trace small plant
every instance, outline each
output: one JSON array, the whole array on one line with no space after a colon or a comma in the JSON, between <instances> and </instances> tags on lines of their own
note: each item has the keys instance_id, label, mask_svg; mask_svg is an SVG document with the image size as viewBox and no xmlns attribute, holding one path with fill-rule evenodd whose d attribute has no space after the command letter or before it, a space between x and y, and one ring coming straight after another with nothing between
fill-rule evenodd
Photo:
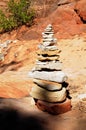
<instances>
[{"instance_id":1,"label":"small plant","mask_svg":"<svg viewBox=\"0 0 86 130\"><path fill-rule=\"evenodd\" d=\"M17 26L15 20L11 17L7 18L4 13L0 10L0 32L11 31L13 29L15 29L13 28Z\"/></svg>"},{"instance_id":2,"label":"small plant","mask_svg":"<svg viewBox=\"0 0 86 130\"><path fill-rule=\"evenodd\" d=\"M8 10L7 8L9 16L7 17L0 9L0 30L1 32L10 31L15 28L22 25L27 25L31 26L32 25L35 14L33 10L31 9L30 8L30 1L28 0L20 0L15 2L15 0L10 0L8 3Z\"/></svg>"}]
</instances>

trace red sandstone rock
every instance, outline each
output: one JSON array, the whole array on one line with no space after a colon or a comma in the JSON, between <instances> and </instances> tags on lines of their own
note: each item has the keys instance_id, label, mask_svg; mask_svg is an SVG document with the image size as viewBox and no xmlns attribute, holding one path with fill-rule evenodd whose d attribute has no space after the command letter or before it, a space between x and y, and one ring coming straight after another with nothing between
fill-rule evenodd
<instances>
[{"instance_id":1,"label":"red sandstone rock","mask_svg":"<svg viewBox=\"0 0 86 130\"><path fill-rule=\"evenodd\" d=\"M50 103L39 100L36 100L36 104L39 109L46 112L57 115L57 114L61 114L71 110L71 100L69 99L65 99L67 100L61 103Z\"/></svg>"},{"instance_id":2,"label":"red sandstone rock","mask_svg":"<svg viewBox=\"0 0 86 130\"><path fill-rule=\"evenodd\" d=\"M81 0L77 2L75 8L79 16L85 21L86 21L86 0Z\"/></svg>"},{"instance_id":3,"label":"red sandstone rock","mask_svg":"<svg viewBox=\"0 0 86 130\"><path fill-rule=\"evenodd\" d=\"M70 38L71 36L82 34L82 32L85 32L85 29L86 27L81 20L79 16L74 10L74 5L73 7L71 3L70 5L64 5L58 6L58 8L49 15L48 16L48 17L38 20L37 24L38 25L34 26L34 37L32 33L32 36L30 32L32 32L28 30L27 33L27 37L28 35L27 39L29 39L31 37L34 39L36 36L37 34L39 38L40 36L40 35L46 26L51 23L53 26L55 33L55 35L58 39L63 38ZM23 39L25 39L25 37L26 33L25 32L22 36ZM33 31L33 27L31 30Z\"/></svg>"}]
</instances>

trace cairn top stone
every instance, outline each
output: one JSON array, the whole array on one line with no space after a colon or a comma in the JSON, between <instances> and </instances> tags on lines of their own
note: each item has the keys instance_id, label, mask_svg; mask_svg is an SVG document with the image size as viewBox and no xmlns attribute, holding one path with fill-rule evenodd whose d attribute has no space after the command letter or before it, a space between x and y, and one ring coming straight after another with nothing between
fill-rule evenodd
<instances>
[{"instance_id":1,"label":"cairn top stone","mask_svg":"<svg viewBox=\"0 0 86 130\"><path fill-rule=\"evenodd\" d=\"M52 25L50 24L48 25L47 26L47 27L51 27L52 29Z\"/></svg>"},{"instance_id":2,"label":"cairn top stone","mask_svg":"<svg viewBox=\"0 0 86 130\"><path fill-rule=\"evenodd\" d=\"M57 39L55 38L54 37L54 30L52 29L52 25L50 23L46 28L42 34L43 40L42 38L42 43L41 43L46 49L46 47L55 45L57 43ZM41 49L42 48L43 50L43 47L39 48Z\"/></svg>"}]
</instances>

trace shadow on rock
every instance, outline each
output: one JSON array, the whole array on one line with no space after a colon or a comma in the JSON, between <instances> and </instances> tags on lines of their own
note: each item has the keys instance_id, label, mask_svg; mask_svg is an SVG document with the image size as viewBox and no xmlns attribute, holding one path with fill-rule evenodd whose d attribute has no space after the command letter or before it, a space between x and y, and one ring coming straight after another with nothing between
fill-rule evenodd
<instances>
[{"instance_id":1,"label":"shadow on rock","mask_svg":"<svg viewBox=\"0 0 86 130\"><path fill-rule=\"evenodd\" d=\"M19 114L17 110L14 110L6 108L4 109L0 109L0 130L7 130L5 129L12 130L44 130L42 123L38 118L32 115L28 116L23 116L20 114Z\"/></svg>"},{"instance_id":2,"label":"shadow on rock","mask_svg":"<svg viewBox=\"0 0 86 130\"><path fill-rule=\"evenodd\" d=\"M16 107L17 108L13 108L12 105L11 101L7 99L6 98L6 103L5 100L1 99L0 102L0 130L7 130L5 129L12 130L45 130L43 123L44 123L44 119L41 119L39 116L38 118L36 113L35 116L33 113L29 112L30 113L24 112L26 110L23 110L23 111ZM13 100L14 106L17 106L14 104L18 101L15 102L15 100Z\"/></svg>"}]
</instances>

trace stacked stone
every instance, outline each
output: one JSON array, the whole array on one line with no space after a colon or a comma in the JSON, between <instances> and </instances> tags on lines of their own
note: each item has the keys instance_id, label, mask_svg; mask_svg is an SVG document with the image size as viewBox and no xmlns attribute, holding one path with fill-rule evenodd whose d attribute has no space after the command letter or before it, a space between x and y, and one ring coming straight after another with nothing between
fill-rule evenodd
<instances>
[{"instance_id":1,"label":"stacked stone","mask_svg":"<svg viewBox=\"0 0 86 130\"><path fill-rule=\"evenodd\" d=\"M66 81L67 77L66 75L62 70L62 64L59 60L60 54L61 51L57 48L56 44L58 39L54 38L54 32L50 23L46 28L44 32L42 33L43 37L43 41L39 46L39 50L37 52L37 59L35 67L30 73L29 71L29 76L32 78L34 78L33 83L34 81L34 86L33 86L30 94L34 99L36 103L37 107L43 111L46 111L53 114L58 114L63 113L71 109L71 105L70 101L67 97L67 92L65 86L62 84Z\"/></svg>"}]
</instances>

